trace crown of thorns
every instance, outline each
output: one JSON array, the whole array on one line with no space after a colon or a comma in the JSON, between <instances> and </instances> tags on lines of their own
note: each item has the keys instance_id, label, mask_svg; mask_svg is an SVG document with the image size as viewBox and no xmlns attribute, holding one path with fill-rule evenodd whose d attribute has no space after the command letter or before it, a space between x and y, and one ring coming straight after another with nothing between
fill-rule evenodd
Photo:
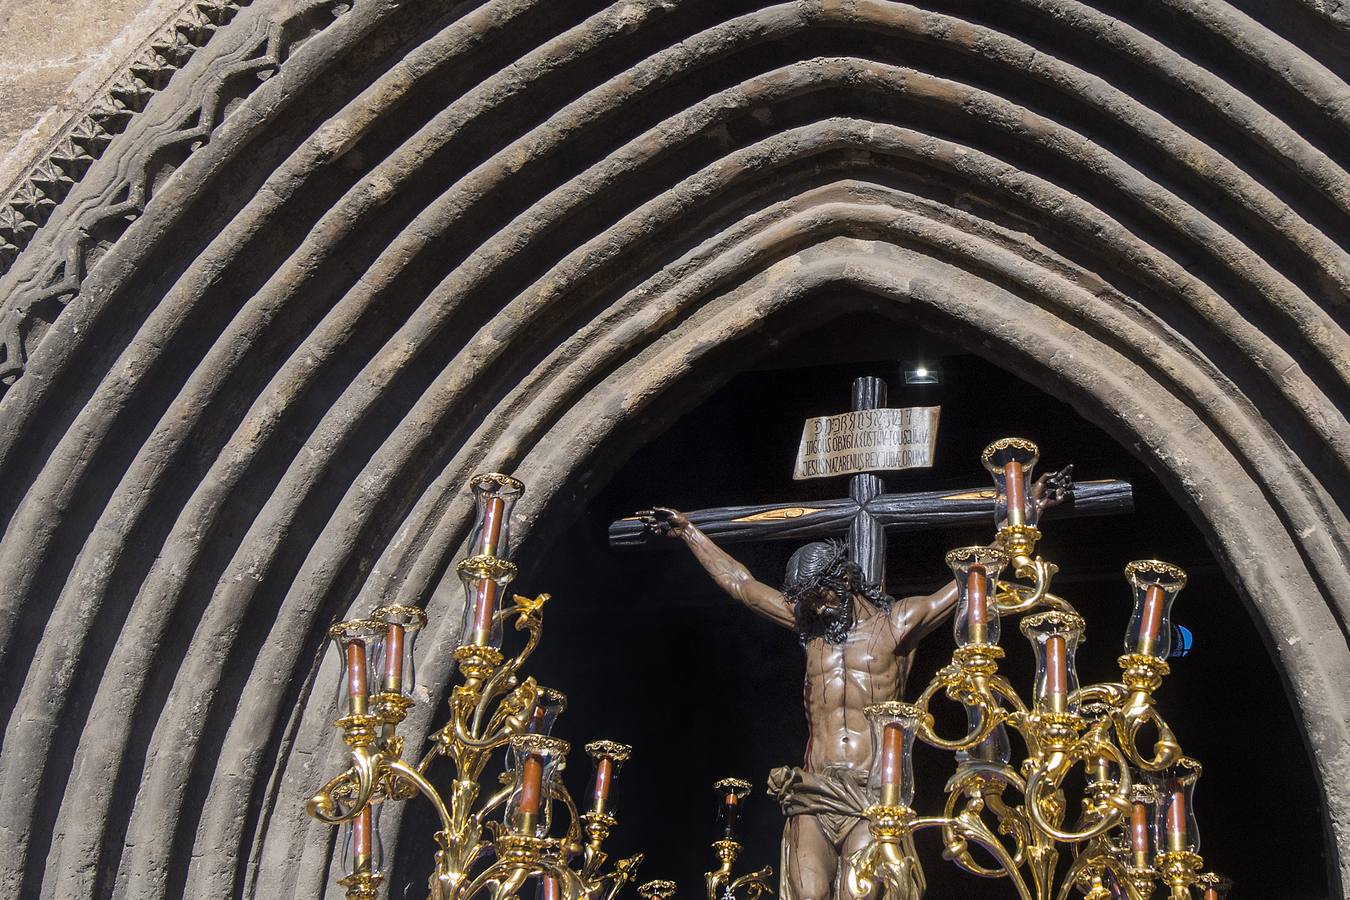
<instances>
[{"instance_id":1,"label":"crown of thorns","mask_svg":"<svg viewBox=\"0 0 1350 900\"><path fill-rule=\"evenodd\" d=\"M782 593L790 601L817 590L823 580L847 573L849 566L847 559L847 544L835 538L806 545L797 550L789 560L787 576Z\"/></svg>"}]
</instances>

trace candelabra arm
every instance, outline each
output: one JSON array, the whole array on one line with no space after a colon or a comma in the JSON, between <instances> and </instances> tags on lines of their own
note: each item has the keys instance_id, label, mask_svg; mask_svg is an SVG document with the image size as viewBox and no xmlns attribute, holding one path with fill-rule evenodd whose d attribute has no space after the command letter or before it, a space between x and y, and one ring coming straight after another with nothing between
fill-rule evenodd
<instances>
[{"instance_id":1,"label":"candelabra arm","mask_svg":"<svg viewBox=\"0 0 1350 900\"><path fill-rule=\"evenodd\" d=\"M1086 875L1089 867L1093 863L1092 858L1085 854L1081 854L1074 858L1065 874L1056 896L1056 900L1070 900L1074 888L1082 876Z\"/></svg>"},{"instance_id":2,"label":"candelabra arm","mask_svg":"<svg viewBox=\"0 0 1350 900\"><path fill-rule=\"evenodd\" d=\"M947 740L936 734L933 728L934 717L927 712L927 702L932 696L926 693L914 704L924 711L924 716L919 725L918 736L925 743L943 750L958 751L974 747L990 735L993 731L1006 717L1006 713L1002 708L987 701L983 695L977 702L965 704L981 711L981 724L965 736L954 740Z\"/></svg>"},{"instance_id":3,"label":"candelabra arm","mask_svg":"<svg viewBox=\"0 0 1350 900\"><path fill-rule=\"evenodd\" d=\"M1117 725L1120 742L1130 760L1146 772L1159 772L1177 763L1182 758L1182 750L1174 734L1168 725L1150 704L1146 709L1135 711L1128 708L1119 715ZM1137 748L1137 736L1140 730L1150 722L1156 727L1157 736L1151 757L1145 757Z\"/></svg>"},{"instance_id":4,"label":"candelabra arm","mask_svg":"<svg viewBox=\"0 0 1350 900\"><path fill-rule=\"evenodd\" d=\"M611 872L594 879L588 879L583 871L581 878L584 893L589 900L613 900L628 882L632 880L645 856L641 853L618 861Z\"/></svg>"},{"instance_id":5,"label":"candelabra arm","mask_svg":"<svg viewBox=\"0 0 1350 900\"><path fill-rule=\"evenodd\" d=\"M1085 705L1091 703L1103 703L1116 708L1120 708L1125 704L1130 692L1123 684L1112 682L1103 682L1084 686L1073 694L1072 699L1077 705Z\"/></svg>"},{"instance_id":6,"label":"candelabra arm","mask_svg":"<svg viewBox=\"0 0 1350 900\"><path fill-rule=\"evenodd\" d=\"M712 844L719 863L718 868L704 874L708 900L740 900L735 893L743 889L747 892L745 900L756 900L764 894L769 892L768 879L772 878L772 867L768 867L734 878L731 873L734 865L742 849L742 845L736 841L728 839L720 839Z\"/></svg>"},{"instance_id":7,"label":"candelabra arm","mask_svg":"<svg viewBox=\"0 0 1350 900\"><path fill-rule=\"evenodd\" d=\"M732 880L728 888L733 897L737 897L739 891L746 890L745 900L756 900L770 891L768 880L772 877L773 869L770 865Z\"/></svg>"},{"instance_id":8,"label":"candelabra arm","mask_svg":"<svg viewBox=\"0 0 1350 900\"><path fill-rule=\"evenodd\" d=\"M481 724L492 695L486 690L475 704L471 722L467 722L460 709L454 710L452 722L446 726L453 736L448 740L442 739L441 744L452 749L451 755L467 751L474 753L487 754L507 744L513 734L520 733L524 727L524 716L534 705L540 692L537 684L532 677L527 679L499 702L485 730ZM511 671L504 666L498 673Z\"/></svg>"},{"instance_id":9,"label":"candelabra arm","mask_svg":"<svg viewBox=\"0 0 1350 900\"><path fill-rule=\"evenodd\" d=\"M487 816L507 802L513 790L513 786L508 784L489 797L478 810L468 817L470 827L481 830Z\"/></svg>"},{"instance_id":10,"label":"candelabra arm","mask_svg":"<svg viewBox=\"0 0 1350 900\"><path fill-rule=\"evenodd\" d=\"M717 868L704 874L708 900L721 900L722 887L730 882L732 868L741 850L741 846L738 842L730 840L721 840L714 842L713 847L718 859L719 864Z\"/></svg>"},{"instance_id":11,"label":"candelabra arm","mask_svg":"<svg viewBox=\"0 0 1350 900\"><path fill-rule=\"evenodd\" d=\"M400 759L386 760L383 768L397 779L409 784L430 801L437 813L443 831L449 832L452 827L451 813L443 799L433 785L416 769Z\"/></svg>"},{"instance_id":12,"label":"candelabra arm","mask_svg":"<svg viewBox=\"0 0 1350 900\"><path fill-rule=\"evenodd\" d=\"M1073 607L1066 601L1049 591L1051 581L1058 570L1057 566L1038 557L1017 556L1010 559L1018 576L1032 578L1033 584L1029 586L1002 580L997 581L994 601L1000 615L1014 615L1027 612L1041 605L1073 612Z\"/></svg>"},{"instance_id":13,"label":"candelabra arm","mask_svg":"<svg viewBox=\"0 0 1350 900\"><path fill-rule=\"evenodd\" d=\"M569 822L565 838L565 844L579 852L582 847L582 828L580 822L581 818L574 801L569 791L560 783L550 795L551 799L562 802L566 808L569 816Z\"/></svg>"},{"instance_id":14,"label":"candelabra arm","mask_svg":"<svg viewBox=\"0 0 1350 900\"><path fill-rule=\"evenodd\" d=\"M1169 671L1167 662L1149 655L1133 653L1122 656L1119 661L1124 683L1118 687L1126 695L1117 704L1117 712L1114 718L1119 742L1129 760L1144 771L1158 772L1176 764L1181 759L1182 751L1174 733L1156 710L1153 694ZM1137 744L1138 733L1149 723L1158 731L1152 757L1145 757L1139 750Z\"/></svg>"},{"instance_id":15,"label":"candelabra arm","mask_svg":"<svg viewBox=\"0 0 1350 900\"><path fill-rule=\"evenodd\" d=\"M1026 848L1033 838L1030 822L1023 809L1019 807L1010 806L1000 794L990 794L986 799L987 806L999 821L1000 827L1007 830L1012 836L1017 848L1010 856L1013 864L1019 868L1024 864L1026 857ZM1021 792L1020 781L1014 785Z\"/></svg>"},{"instance_id":16,"label":"candelabra arm","mask_svg":"<svg viewBox=\"0 0 1350 900\"><path fill-rule=\"evenodd\" d=\"M1003 877L1004 873L1001 869L990 869L975 861L964 837L956 832L954 825L962 816L980 823L992 837L994 833L980 814L987 809L998 819L1000 830L1012 836L1016 849L1008 853L1014 868L1022 866L1024 848L1030 832L1025 819L1002 800L1002 793L1009 784L1020 791L1022 783L1011 767L992 764L966 762L947 786L948 797L942 814L948 824L943 827L944 855L958 866L975 875L988 878ZM966 800L965 808L958 810L957 806L962 799Z\"/></svg>"},{"instance_id":17,"label":"candelabra arm","mask_svg":"<svg viewBox=\"0 0 1350 900\"><path fill-rule=\"evenodd\" d=\"M964 841L972 841L987 851L997 862L1016 890L1020 900L1036 900L1019 869L1019 861L975 814L964 811L952 817L940 816L918 817L909 824L910 833L926 828L937 827L942 829L945 835L956 834ZM999 870L984 870L991 873Z\"/></svg>"},{"instance_id":18,"label":"candelabra arm","mask_svg":"<svg viewBox=\"0 0 1350 900\"><path fill-rule=\"evenodd\" d=\"M1011 714L1005 716L1007 721L1020 731L1018 721L1026 717L1029 713L1029 709L1006 678L1000 675L993 675L988 680L989 690L996 698L1000 698L1008 703L1012 710Z\"/></svg>"},{"instance_id":19,"label":"candelabra arm","mask_svg":"<svg viewBox=\"0 0 1350 900\"><path fill-rule=\"evenodd\" d=\"M1129 798L1130 779L1123 755L1112 745L1103 742L1092 747L1092 755L1111 756L1121 768L1122 776L1117 789L1105 804L1108 808L1106 815L1080 832L1064 831L1044 818L1043 793L1058 792L1058 786L1073 761L1073 755L1065 751L1051 751L1042 763L1036 766L1027 779L1025 796L1026 808L1034 827L1057 841L1064 843L1079 843L1100 836L1116 826L1130 807ZM1084 756L1081 748L1075 755Z\"/></svg>"},{"instance_id":20,"label":"candelabra arm","mask_svg":"<svg viewBox=\"0 0 1350 900\"><path fill-rule=\"evenodd\" d=\"M507 729L499 729L486 738L476 738L467 723L457 718L452 724L449 737L442 743L454 749L447 755L455 756L467 751L474 754L487 754L504 746L509 742L511 731Z\"/></svg>"},{"instance_id":21,"label":"candelabra arm","mask_svg":"<svg viewBox=\"0 0 1350 900\"><path fill-rule=\"evenodd\" d=\"M376 786L383 754L370 751L366 746L356 746L351 749L352 766L328 782L306 802L306 809L309 815L325 824L336 825L351 821L369 802ZM353 794L348 812L341 812L336 798L348 794Z\"/></svg>"},{"instance_id":22,"label":"candelabra arm","mask_svg":"<svg viewBox=\"0 0 1350 900\"><path fill-rule=\"evenodd\" d=\"M501 656L495 649L485 648L496 656L489 668L471 674L466 667L465 700L473 703L473 710L468 731L473 734L496 731L491 725L485 729L483 723L493 700L516 686L516 674L540 642L542 626L542 608L551 596L542 594L533 600L514 594L515 607L496 611L493 617L494 623L499 623L512 616L516 616L515 629L529 632L525 645L515 657L499 665Z\"/></svg>"},{"instance_id":23,"label":"candelabra arm","mask_svg":"<svg viewBox=\"0 0 1350 900\"><path fill-rule=\"evenodd\" d=\"M516 686L517 659L513 659L496 670L484 685L480 695L474 707L469 726L471 733L480 735L500 732L504 716L502 707L508 702L504 700L493 710L492 702L514 688L519 692L522 688ZM489 710L494 711L485 728L484 721L488 716ZM527 683L532 683L532 679L527 679Z\"/></svg>"},{"instance_id":24,"label":"candelabra arm","mask_svg":"<svg viewBox=\"0 0 1350 900\"><path fill-rule=\"evenodd\" d=\"M536 705L542 692L533 677L529 677L509 695L501 701L489 722L487 732L517 734L527 730L529 715Z\"/></svg>"}]
</instances>

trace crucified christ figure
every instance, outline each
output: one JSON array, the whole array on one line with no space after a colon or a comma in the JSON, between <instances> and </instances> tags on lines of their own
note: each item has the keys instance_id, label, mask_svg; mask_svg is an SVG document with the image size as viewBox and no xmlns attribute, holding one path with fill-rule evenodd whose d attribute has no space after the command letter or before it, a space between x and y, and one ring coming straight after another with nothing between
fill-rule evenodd
<instances>
[{"instance_id":1,"label":"crucified christ figure","mask_svg":"<svg viewBox=\"0 0 1350 900\"><path fill-rule=\"evenodd\" d=\"M721 549L677 510L659 507L637 513L647 530L681 540L724 591L756 613L799 634L806 661L804 699L809 735L803 767L775 769L768 784L787 817L783 840L780 894L781 900L819 900L849 896L840 863L868 843L869 833L862 811L877 800L866 789L872 754L871 730L863 710L872 704L901 698L917 644L952 612L958 594L954 581L930 594L894 599L866 580L860 567L848 559L847 544L837 540L810 542L790 557L781 591L756 580L745 566ZM1032 494L1045 509L1068 496L1069 480L1068 470L1038 479ZM911 895L918 898L923 889L921 873Z\"/></svg>"}]
</instances>

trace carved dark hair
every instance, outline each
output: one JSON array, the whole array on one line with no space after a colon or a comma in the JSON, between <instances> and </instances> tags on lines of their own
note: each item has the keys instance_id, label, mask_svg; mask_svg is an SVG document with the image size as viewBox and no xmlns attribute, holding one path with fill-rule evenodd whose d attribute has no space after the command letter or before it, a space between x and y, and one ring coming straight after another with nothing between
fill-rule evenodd
<instances>
[{"instance_id":1,"label":"carved dark hair","mask_svg":"<svg viewBox=\"0 0 1350 900\"><path fill-rule=\"evenodd\" d=\"M843 541L830 540L808 544L798 549L789 560L782 590L783 597L793 605L798 632L803 645L820 636L832 643L839 643L846 639L854 624L853 596L861 596L882 611L890 609L893 599L865 577L861 567L847 558L847 547ZM818 609L813 601L827 591L833 591L838 600L824 612Z\"/></svg>"}]
</instances>

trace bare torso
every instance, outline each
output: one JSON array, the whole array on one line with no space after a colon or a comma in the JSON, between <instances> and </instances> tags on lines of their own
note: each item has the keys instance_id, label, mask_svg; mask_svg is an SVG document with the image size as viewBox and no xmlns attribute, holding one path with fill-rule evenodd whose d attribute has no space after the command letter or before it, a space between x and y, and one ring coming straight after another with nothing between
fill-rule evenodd
<instances>
[{"instance_id":1,"label":"bare torso","mask_svg":"<svg viewBox=\"0 0 1350 900\"><path fill-rule=\"evenodd\" d=\"M852 590L847 579L839 587L853 605L853 620L840 641L828 626L825 635L806 640L804 700L809 736L803 768L814 775L836 766L867 774L871 765L872 739L865 709L874 703L900 699L912 660L914 645L949 615L956 601L956 585L951 582L931 594L894 600L884 612ZM840 857L860 851L870 836L865 822L859 817L842 836L830 834L814 812L790 813L784 832L784 896L808 900L842 895L838 877ZM785 627L802 630L796 616L797 606L809 611L798 592L794 605L782 592L756 580L745 567L714 544L675 509L661 508L638 513L645 526L655 533L681 538L722 589L759 615ZM840 599L835 587L822 588L813 596L817 618L835 609Z\"/></svg>"},{"instance_id":2,"label":"bare torso","mask_svg":"<svg viewBox=\"0 0 1350 900\"><path fill-rule=\"evenodd\" d=\"M805 648L806 665L804 704L810 732L803 766L809 771L819 772L828 767L847 767L866 771L871 763L872 748L871 731L863 709L872 703L900 699L913 654L899 652L900 638L889 616L867 607L858 610L868 617L857 623L843 642L833 643L821 638L810 641Z\"/></svg>"}]
</instances>

